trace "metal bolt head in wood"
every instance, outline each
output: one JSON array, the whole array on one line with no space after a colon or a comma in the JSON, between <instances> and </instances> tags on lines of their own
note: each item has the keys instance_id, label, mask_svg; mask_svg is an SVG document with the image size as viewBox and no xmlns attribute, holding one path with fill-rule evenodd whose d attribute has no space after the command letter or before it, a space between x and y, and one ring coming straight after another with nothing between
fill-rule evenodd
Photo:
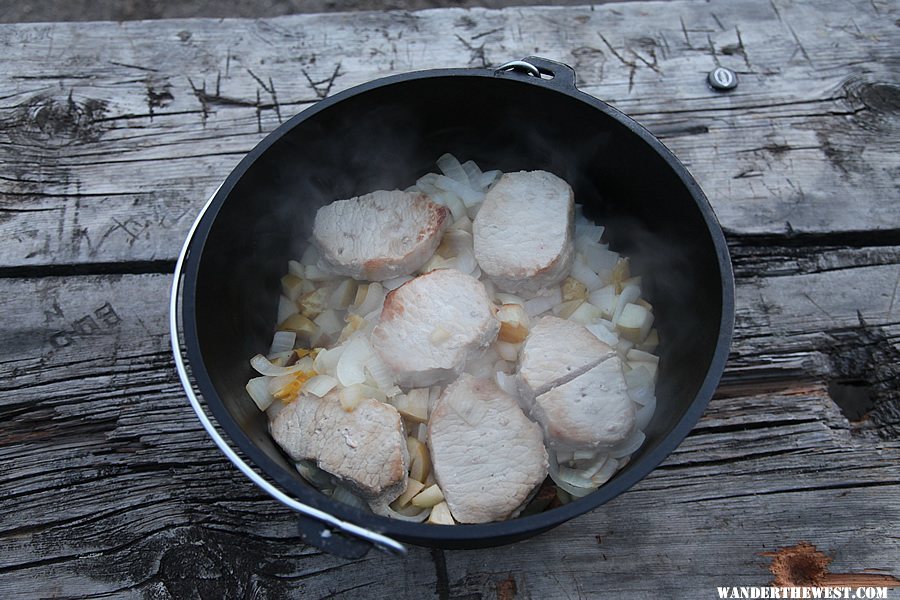
<instances>
[{"instance_id":1,"label":"metal bolt head in wood","mask_svg":"<svg viewBox=\"0 0 900 600\"><path fill-rule=\"evenodd\" d=\"M727 68L719 66L708 74L708 81L712 88L719 91L728 91L737 87L738 83L737 76L735 72Z\"/></svg>"}]
</instances>

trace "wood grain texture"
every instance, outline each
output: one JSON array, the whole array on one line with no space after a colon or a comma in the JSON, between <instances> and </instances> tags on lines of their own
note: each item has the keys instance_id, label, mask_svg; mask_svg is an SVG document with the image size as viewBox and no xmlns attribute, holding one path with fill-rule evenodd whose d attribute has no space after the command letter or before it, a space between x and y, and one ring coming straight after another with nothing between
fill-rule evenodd
<instances>
[{"instance_id":1,"label":"wood grain texture","mask_svg":"<svg viewBox=\"0 0 900 600\"><path fill-rule=\"evenodd\" d=\"M193 214L242 156L279 123L323 97L383 75L436 67L491 66L534 53L574 65L581 88L628 112L664 139L700 181L726 229L739 234L884 230L900 238L897 182L900 177L897 62L900 43L896 4L876 2L766 2L734 3L685 0L658 4L628 3L579 8L571 7L305 15L263 20L201 20L91 24L34 24L0 27L0 161L0 217L7 237L0 260L5 267L171 260ZM740 86L729 95L711 91L704 77L716 65L728 66L739 73Z\"/></svg>"},{"instance_id":2,"label":"wood grain texture","mask_svg":"<svg viewBox=\"0 0 900 600\"><path fill-rule=\"evenodd\" d=\"M873 569L900 576L900 265L898 19L896 3L683 1L579 7L310 15L263 20L196 20L111 24L42 24L0 27L0 285L0 597L184 598L581 598L712 597L716 585L764 585L772 580L765 552L807 540L834 559L831 571L849 573ZM194 213L245 152L288 116L323 97L382 75L432 67L493 65L534 52L575 66L581 88L632 114L664 140L698 177L726 229L737 277L735 342L722 385L699 425L662 466L620 498L545 535L500 549L454 552L413 548L405 561L374 554L347 563L302 545L294 533L294 517L238 474L208 439L184 399L168 350L166 304L172 261ZM742 84L725 96L708 90L703 77L717 63L738 70ZM862 416L848 419L841 389L864 393Z\"/></svg>"},{"instance_id":3,"label":"wood grain texture","mask_svg":"<svg viewBox=\"0 0 900 600\"><path fill-rule=\"evenodd\" d=\"M169 357L164 303L171 277L158 274L0 280L0 297L7 315L0 329L0 363L6 373L0 403L0 485L5 499L0 510L0 595L30 591L36 597L85 595L89 597L214 597L321 598L333 594L353 598L494 598L514 580L518 597L536 598L693 596L726 584L764 585L770 578L762 552L808 539L835 558L835 572L892 567L900 557L899 452L897 421L850 423L830 398L825 382L847 376L837 354L888 355L886 380L893 383L878 406L895 403L900 327L877 282L897 279L897 264L803 274L738 279L739 327L724 384L700 424L662 466L621 498L548 534L498 550L443 552L414 548L406 562L375 554L351 564L300 545L294 535L292 516L237 473L208 440L185 401ZM854 299L829 292L847 281L872 285L871 292ZM821 300L818 306L796 301L799 290ZM842 331L857 331L841 343Z\"/></svg>"}]
</instances>

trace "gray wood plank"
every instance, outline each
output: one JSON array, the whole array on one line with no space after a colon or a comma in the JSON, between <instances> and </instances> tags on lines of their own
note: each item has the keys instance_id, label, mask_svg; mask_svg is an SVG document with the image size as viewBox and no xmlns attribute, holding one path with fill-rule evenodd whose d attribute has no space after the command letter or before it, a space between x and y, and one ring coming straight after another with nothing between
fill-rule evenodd
<instances>
[{"instance_id":1,"label":"gray wood plank","mask_svg":"<svg viewBox=\"0 0 900 600\"><path fill-rule=\"evenodd\" d=\"M171 261L195 211L241 157L280 122L324 96L383 75L425 68L493 65L534 53L574 65L582 88L631 114L659 135L690 168L705 189L725 228L736 235L881 231L899 244L897 180L900 174L897 63L900 44L896 4L877 2L700 2L685 0L663 3L629 3L597 6L306 15L260 20L192 20L130 23L0 25L0 130L0 217L4 230L0 264L8 268L123 262ZM737 70L742 84L731 94L714 93L705 83L706 72L720 64Z\"/></svg>"},{"instance_id":2,"label":"gray wood plank","mask_svg":"<svg viewBox=\"0 0 900 600\"><path fill-rule=\"evenodd\" d=\"M414 548L405 562L375 554L349 563L301 545L293 535L293 517L237 473L206 437L184 399L169 358L165 301L171 277L160 274L0 279L0 298L6 317L0 324L0 460L5 467L0 472L0 595L116 597L254 596L270 598L322 598L334 594L350 598L506 598L512 588L523 598L613 597L618 598L711 596L715 585L766 585L771 579L763 552L809 540L835 559L834 572L892 569L900 562L900 460L900 436L889 425L850 423L829 395L828 381L848 376L837 356L857 354L886 362L897 382L899 324L891 293L898 277L897 264L857 266L836 251L819 253L824 264L843 267L818 272L748 277L738 279L739 327L725 383L695 430L661 467L620 498L543 536L500 549L454 552ZM896 401L896 384L877 402ZM876 372L859 374L877 389ZM866 293L832 293L850 286ZM806 292L817 304L798 300Z\"/></svg>"}]
</instances>

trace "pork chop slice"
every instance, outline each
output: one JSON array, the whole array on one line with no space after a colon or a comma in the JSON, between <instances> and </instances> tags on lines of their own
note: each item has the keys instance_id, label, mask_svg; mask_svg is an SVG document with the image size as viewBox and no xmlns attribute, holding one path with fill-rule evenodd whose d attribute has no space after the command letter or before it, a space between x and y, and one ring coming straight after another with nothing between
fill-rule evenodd
<instances>
[{"instance_id":1,"label":"pork chop slice","mask_svg":"<svg viewBox=\"0 0 900 600\"><path fill-rule=\"evenodd\" d=\"M428 425L428 439L435 477L454 518L461 523L481 523L505 519L514 514L548 473L548 457L539 427L525 416L514 398L501 390L491 381L464 374L445 389L431 414Z\"/></svg>"},{"instance_id":2,"label":"pork chop slice","mask_svg":"<svg viewBox=\"0 0 900 600\"><path fill-rule=\"evenodd\" d=\"M310 394L304 394L283 408L270 423L270 433L292 460L314 460L321 469L331 474L373 506L385 506L405 491L409 462L409 456L400 415L394 407L373 399L363 399L351 413L341 407L337 391L320 398Z\"/></svg>"},{"instance_id":3,"label":"pork chop slice","mask_svg":"<svg viewBox=\"0 0 900 600\"><path fill-rule=\"evenodd\" d=\"M495 309L483 284L472 276L453 269L438 269L414 278L389 293L385 300L379 322L372 333L372 345L377 354L394 373L399 384L406 387L424 387L451 381L461 372L468 358L475 356L489 346L497 336L500 324L495 315Z\"/></svg>"},{"instance_id":4,"label":"pork chop slice","mask_svg":"<svg viewBox=\"0 0 900 600\"><path fill-rule=\"evenodd\" d=\"M556 449L581 450L614 446L628 438L634 429L635 417L633 402L628 395L621 362L618 356L614 354L582 374L538 396L530 414L543 428L547 445Z\"/></svg>"},{"instance_id":5,"label":"pork chop slice","mask_svg":"<svg viewBox=\"0 0 900 600\"><path fill-rule=\"evenodd\" d=\"M546 316L539 319L530 331L525 341L521 352L519 368L517 375L518 385L525 408L530 410L531 404L536 397L555 387L573 379L615 354L615 350L600 340L583 326L575 322L552 316Z\"/></svg>"},{"instance_id":6,"label":"pork chop slice","mask_svg":"<svg viewBox=\"0 0 900 600\"><path fill-rule=\"evenodd\" d=\"M442 234L450 222L448 209L433 202L424 194L398 190L388 191L381 190L345 200L338 200L319 209L316 215L313 231L313 243L319 248L324 266L336 273L363 280L379 281L413 273L428 261L441 241Z\"/></svg>"},{"instance_id":7,"label":"pork chop slice","mask_svg":"<svg viewBox=\"0 0 900 600\"><path fill-rule=\"evenodd\" d=\"M480 268L503 290L511 292L534 291L560 282L568 275L574 256L573 232L574 196L572 188L562 179L546 171L522 171L504 174L493 188L489 190L473 224L474 252Z\"/></svg>"}]
</instances>

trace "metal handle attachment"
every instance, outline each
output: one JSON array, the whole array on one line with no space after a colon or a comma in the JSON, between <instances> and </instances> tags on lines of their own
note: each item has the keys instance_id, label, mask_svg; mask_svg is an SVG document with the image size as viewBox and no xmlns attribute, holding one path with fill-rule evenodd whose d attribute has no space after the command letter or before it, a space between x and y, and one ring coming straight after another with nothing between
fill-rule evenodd
<instances>
[{"instance_id":1,"label":"metal handle attachment","mask_svg":"<svg viewBox=\"0 0 900 600\"><path fill-rule=\"evenodd\" d=\"M530 77L544 80L549 84L556 87L575 89L576 85L576 78L574 69L566 64L535 56L529 56L522 59L508 62L496 68L494 72L496 75L524 73Z\"/></svg>"},{"instance_id":2,"label":"metal handle attachment","mask_svg":"<svg viewBox=\"0 0 900 600\"><path fill-rule=\"evenodd\" d=\"M190 403L202 425L217 446L234 465L255 484L283 505L301 514L298 525L302 540L328 552L347 558L360 558L373 546L390 554L402 556L406 554L405 546L393 539L360 526L342 520L330 514L305 504L289 496L265 479L236 453L214 427L193 388L182 346L178 324L178 315L181 304L182 270L197 228L219 190L217 189L206 202L189 230L184 244L177 259L170 296L169 323L172 350L179 378Z\"/></svg>"}]
</instances>

